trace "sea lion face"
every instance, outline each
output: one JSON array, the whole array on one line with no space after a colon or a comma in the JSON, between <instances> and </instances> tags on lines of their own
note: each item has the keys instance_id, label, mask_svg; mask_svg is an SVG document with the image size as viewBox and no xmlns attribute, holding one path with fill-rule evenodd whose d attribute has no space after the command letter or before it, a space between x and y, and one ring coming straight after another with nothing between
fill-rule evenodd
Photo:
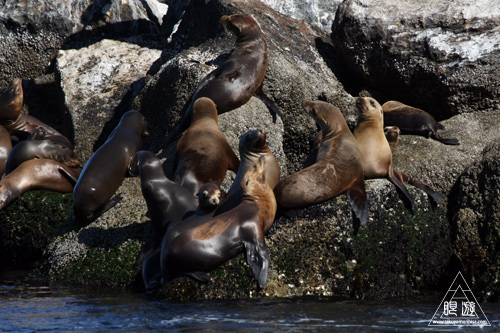
<instances>
[{"instance_id":1,"label":"sea lion face","mask_svg":"<svg viewBox=\"0 0 500 333\"><path fill-rule=\"evenodd\" d=\"M211 211L217 207L220 203L222 199L223 193L217 185L212 183L206 183L200 187L199 194L198 193L199 201L199 205L202 210L206 210Z\"/></svg>"},{"instance_id":2,"label":"sea lion face","mask_svg":"<svg viewBox=\"0 0 500 333\"><path fill-rule=\"evenodd\" d=\"M218 120L218 114L217 110L216 105L210 98L204 97L199 97L195 102L193 106L193 112L192 117L193 122L200 119L205 118L209 118L213 119Z\"/></svg>"},{"instance_id":3,"label":"sea lion face","mask_svg":"<svg viewBox=\"0 0 500 333\"><path fill-rule=\"evenodd\" d=\"M22 80L16 77L7 88L1 93L0 98L0 121L9 120L15 120L19 115L21 111L23 103L23 97Z\"/></svg>"},{"instance_id":4,"label":"sea lion face","mask_svg":"<svg viewBox=\"0 0 500 333\"><path fill-rule=\"evenodd\" d=\"M336 133L342 130L343 120L343 116L339 109L332 105L326 102L320 101L304 101L302 105L305 111L307 111L324 133Z\"/></svg>"},{"instance_id":5,"label":"sea lion face","mask_svg":"<svg viewBox=\"0 0 500 333\"><path fill-rule=\"evenodd\" d=\"M221 21L227 29L233 32L237 36L244 32L247 32L248 30L257 28L259 31L260 29L256 21L251 17L246 15L236 14L229 16L222 16Z\"/></svg>"},{"instance_id":6,"label":"sea lion face","mask_svg":"<svg viewBox=\"0 0 500 333\"><path fill-rule=\"evenodd\" d=\"M357 105L359 119L364 119L362 120L371 119L383 119L383 111L382 107L375 99L368 97L358 97L356 101L356 107Z\"/></svg>"},{"instance_id":7,"label":"sea lion face","mask_svg":"<svg viewBox=\"0 0 500 333\"><path fill-rule=\"evenodd\" d=\"M265 131L261 130L252 130L245 133L240 139L239 144L239 148L240 152L259 152L265 150L267 147L267 143L266 139L267 135Z\"/></svg>"},{"instance_id":8,"label":"sea lion face","mask_svg":"<svg viewBox=\"0 0 500 333\"><path fill-rule=\"evenodd\" d=\"M143 138L149 137L149 133L147 127L147 123L146 119L139 111L132 110L125 113L122 117L118 126L121 126L131 128L135 130L135 132Z\"/></svg>"},{"instance_id":9,"label":"sea lion face","mask_svg":"<svg viewBox=\"0 0 500 333\"><path fill-rule=\"evenodd\" d=\"M389 142L394 141L398 139L400 134L400 129L396 126L386 126L384 129L384 133L388 139L388 140ZM391 139L390 141L389 139L390 137Z\"/></svg>"}]
</instances>

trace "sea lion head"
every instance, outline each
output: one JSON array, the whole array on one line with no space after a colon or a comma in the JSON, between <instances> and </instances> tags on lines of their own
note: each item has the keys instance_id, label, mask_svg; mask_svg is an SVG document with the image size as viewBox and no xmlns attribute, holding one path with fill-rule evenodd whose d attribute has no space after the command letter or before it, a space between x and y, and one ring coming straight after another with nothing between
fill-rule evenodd
<instances>
[{"instance_id":1,"label":"sea lion head","mask_svg":"<svg viewBox=\"0 0 500 333\"><path fill-rule=\"evenodd\" d=\"M239 143L239 148L240 154L247 152L260 153L265 151L268 149L267 140L266 142L267 135L264 130L250 130L241 136Z\"/></svg>"},{"instance_id":2,"label":"sea lion head","mask_svg":"<svg viewBox=\"0 0 500 333\"><path fill-rule=\"evenodd\" d=\"M237 36L239 36L243 33L248 33L252 31L260 32L260 28L258 24L252 17L246 15L237 14L229 16L226 15L221 17L221 21L226 28L232 32Z\"/></svg>"},{"instance_id":3,"label":"sea lion head","mask_svg":"<svg viewBox=\"0 0 500 333\"><path fill-rule=\"evenodd\" d=\"M123 115L117 127L119 126L133 129L137 134L143 138L149 137L149 132L147 128L147 122L145 117L139 112L134 110L130 110Z\"/></svg>"},{"instance_id":4,"label":"sea lion head","mask_svg":"<svg viewBox=\"0 0 500 333\"><path fill-rule=\"evenodd\" d=\"M323 132L323 136L328 133L336 133L341 130L344 125L345 127L345 121L341 112L338 108L334 106L329 103L321 101L303 101L302 106L316 122Z\"/></svg>"},{"instance_id":5,"label":"sea lion head","mask_svg":"<svg viewBox=\"0 0 500 333\"><path fill-rule=\"evenodd\" d=\"M0 94L0 121L12 121L16 120L19 116L21 112L23 103L23 96L22 81L20 78L16 78L11 81L9 86Z\"/></svg>"},{"instance_id":6,"label":"sea lion head","mask_svg":"<svg viewBox=\"0 0 500 333\"><path fill-rule=\"evenodd\" d=\"M370 97L358 97L356 100L356 104L358 111L358 121L372 120L383 121L383 110L381 105L374 99Z\"/></svg>"},{"instance_id":7,"label":"sea lion head","mask_svg":"<svg viewBox=\"0 0 500 333\"><path fill-rule=\"evenodd\" d=\"M210 98L206 97L199 97L195 102L193 106L192 122L205 118L209 118L213 119L217 121L218 119L218 112L215 104Z\"/></svg>"},{"instance_id":8,"label":"sea lion head","mask_svg":"<svg viewBox=\"0 0 500 333\"><path fill-rule=\"evenodd\" d=\"M210 183L206 183L200 187L198 195L199 203L200 208L204 211L212 211L219 205L223 198L224 192L216 184Z\"/></svg>"}]
</instances>

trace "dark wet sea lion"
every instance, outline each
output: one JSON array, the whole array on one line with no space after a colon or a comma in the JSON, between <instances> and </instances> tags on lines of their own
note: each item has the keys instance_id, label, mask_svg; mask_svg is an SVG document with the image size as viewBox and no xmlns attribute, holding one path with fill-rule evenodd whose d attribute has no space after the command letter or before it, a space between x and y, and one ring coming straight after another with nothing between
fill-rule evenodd
<instances>
[{"instance_id":1,"label":"dark wet sea lion","mask_svg":"<svg viewBox=\"0 0 500 333\"><path fill-rule=\"evenodd\" d=\"M1 125L0 126L0 179L1 179L6 170L7 160L12 149L12 144L10 135L8 131Z\"/></svg>"},{"instance_id":2,"label":"dark wet sea lion","mask_svg":"<svg viewBox=\"0 0 500 333\"><path fill-rule=\"evenodd\" d=\"M273 190L280 179L280 168L277 159L270 149L267 143L267 135L265 131L261 130L252 130L247 132L240 137L239 144L240 165L235 178L228 192L224 197L219 207L215 210L214 215L218 215L235 207L241 202L242 196L240 188L240 183L249 168L257 162L260 156L264 156L267 164L266 173L266 182Z\"/></svg>"},{"instance_id":3,"label":"dark wet sea lion","mask_svg":"<svg viewBox=\"0 0 500 333\"><path fill-rule=\"evenodd\" d=\"M166 137L166 145L170 144L186 130L190 124L193 104L199 97L208 97L217 105L217 109L220 114L233 110L245 104L254 94L262 100L276 114L280 114L278 108L262 91L262 87L268 63L267 46L264 36L258 24L252 17L244 15L222 16L221 22L237 36L236 46L227 60L220 66L210 73L201 81L192 97L192 101L182 116L179 122Z\"/></svg>"},{"instance_id":4,"label":"dark wet sea lion","mask_svg":"<svg viewBox=\"0 0 500 333\"><path fill-rule=\"evenodd\" d=\"M364 169L365 179L385 178L395 185L399 193L401 193L403 201L409 209L413 209L414 205L414 200L401 180L397 176L395 178L393 165L391 148L384 134L383 112L381 106L375 99L367 97L358 97L356 103L358 110L358 123L355 129L354 134L364 161Z\"/></svg>"},{"instance_id":5,"label":"dark wet sea lion","mask_svg":"<svg viewBox=\"0 0 500 333\"><path fill-rule=\"evenodd\" d=\"M82 168L71 168L59 162L48 159L37 159L24 162L4 178L0 182L0 210L4 209L22 194L28 191L42 189L65 193L72 192L75 183L65 175L70 174L73 179L78 179Z\"/></svg>"},{"instance_id":6,"label":"dark wet sea lion","mask_svg":"<svg viewBox=\"0 0 500 333\"><path fill-rule=\"evenodd\" d=\"M181 223L166 234L162 244L161 257L161 268L164 281L168 281L180 275L186 275L196 279L205 281L207 277L204 273L210 271L230 259L243 252L261 288L266 284L269 265L269 257L264 235L269 229L273 223L276 211L276 202L274 194L265 180L266 161L264 157L260 157L257 163L250 167L240 183L243 198L241 203L236 207L207 221L200 221L193 219Z\"/></svg>"},{"instance_id":7,"label":"dark wet sea lion","mask_svg":"<svg viewBox=\"0 0 500 333\"><path fill-rule=\"evenodd\" d=\"M284 210L300 208L323 202L341 194L346 193L355 214L362 224L367 223L368 213L368 203L364 183L363 158L356 141L339 109L328 103L320 101L305 101L302 105L307 112L313 117L321 129L322 136L317 155L317 161L310 166L286 177L279 182L274 190L279 207Z\"/></svg>"},{"instance_id":8,"label":"dark wet sea lion","mask_svg":"<svg viewBox=\"0 0 500 333\"><path fill-rule=\"evenodd\" d=\"M18 132L31 134L36 131L39 127L43 127L45 132L45 138L64 145L73 150L73 146L69 139L68 139L56 130L34 117L27 115L22 112L24 97L21 78L15 78L8 87L0 96L0 125L3 125L10 133L15 135Z\"/></svg>"},{"instance_id":9,"label":"dark wet sea lion","mask_svg":"<svg viewBox=\"0 0 500 333\"><path fill-rule=\"evenodd\" d=\"M409 106L397 101L389 101L381 105L384 113L384 126L396 126L400 129L402 134L410 134L423 136L427 138L431 137L436 140L448 145L459 145L459 140L452 138L442 138L438 132L438 129L444 129L443 125L435 120L434 117L427 112L418 108Z\"/></svg>"},{"instance_id":10,"label":"dark wet sea lion","mask_svg":"<svg viewBox=\"0 0 500 333\"><path fill-rule=\"evenodd\" d=\"M107 140L90 158L85 165L79 178L74 190L73 211L73 220L80 226L88 224L107 211L114 202L107 204L112 196L120 186L125 177L127 176L131 160L142 147L144 138L148 136L146 120L143 115L136 111L128 111L122 117L119 123L110 135Z\"/></svg>"},{"instance_id":11,"label":"dark wet sea lion","mask_svg":"<svg viewBox=\"0 0 500 333\"><path fill-rule=\"evenodd\" d=\"M189 127L178 142L176 152L176 169L173 177L174 181L189 189L193 196L197 194L202 184L209 183L213 183L219 186L221 185L228 169L236 172L239 167L240 161L229 145L224 135L218 125L218 115L216 106L209 98L201 97L195 103L193 109L192 121Z\"/></svg>"}]
</instances>

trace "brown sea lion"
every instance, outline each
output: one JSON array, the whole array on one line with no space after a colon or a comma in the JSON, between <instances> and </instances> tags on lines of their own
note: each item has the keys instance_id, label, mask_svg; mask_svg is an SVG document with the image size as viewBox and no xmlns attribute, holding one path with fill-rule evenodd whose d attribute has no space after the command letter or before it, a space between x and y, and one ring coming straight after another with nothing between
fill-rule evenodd
<instances>
[{"instance_id":1,"label":"brown sea lion","mask_svg":"<svg viewBox=\"0 0 500 333\"><path fill-rule=\"evenodd\" d=\"M229 211L201 223L195 219L184 221L166 233L162 244L161 257L161 268L164 282L181 275L186 275L204 281L208 278L203 272L208 272L244 251L248 263L261 287L266 284L269 265L269 256L264 236L273 223L276 211L276 200L272 190L265 180L266 160L262 155L256 164L248 169L240 184L243 195L243 200L239 205Z\"/></svg>"},{"instance_id":2,"label":"brown sea lion","mask_svg":"<svg viewBox=\"0 0 500 333\"><path fill-rule=\"evenodd\" d=\"M384 113L384 122L385 126L396 126L400 129L402 134L410 134L423 136L427 138L431 137L436 140L448 145L459 145L459 140L452 138L442 138L437 131L440 129L445 129L443 125L435 120L433 116L421 109L409 106L397 101L389 101L381 105Z\"/></svg>"},{"instance_id":3,"label":"brown sea lion","mask_svg":"<svg viewBox=\"0 0 500 333\"><path fill-rule=\"evenodd\" d=\"M394 174L400 181L404 183L408 183L423 190L438 204L447 197L446 196L436 191L430 187L413 178L411 178L401 172L394 170ZM384 128L384 132L391 149L391 153L395 153L394 152L399 141L400 132L397 126L388 126Z\"/></svg>"},{"instance_id":4,"label":"brown sea lion","mask_svg":"<svg viewBox=\"0 0 500 333\"><path fill-rule=\"evenodd\" d=\"M8 131L1 125L0 126L0 179L1 179L6 170L7 160L10 153L12 149L12 144L10 135Z\"/></svg>"},{"instance_id":5,"label":"brown sea lion","mask_svg":"<svg viewBox=\"0 0 500 333\"><path fill-rule=\"evenodd\" d=\"M13 136L18 132L31 134L38 129L36 128L43 127L45 130L45 138L64 145L73 150L73 146L69 139L68 139L56 130L34 117L27 115L22 112L24 97L21 79L15 78L0 96L0 125L3 125Z\"/></svg>"},{"instance_id":6,"label":"brown sea lion","mask_svg":"<svg viewBox=\"0 0 500 333\"><path fill-rule=\"evenodd\" d=\"M229 16L223 16L220 21L237 36L236 46L227 60L220 66L210 73L201 81L192 97L192 101L182 116L179 122L166 137L166 145L170 144L186 130L190 124L193 104L199 97L208 97L217 105L217 109L220 114L233 110L245 104L254 94L258 97L276 114L280 114L278 107L261 91L268 63L267 52L267 45L263 34L258 24L252 17L240 14Z\"/></svg>"},{"instance_id":7,"label":"brown sea lion","mask_svg":"<svg viewBox=\"0 0 500 333\"><path fill-rule=\"evenodd\" d=\"M240 161L227 142L225 137L218 125L218 115L216 106L209 98L203 97L197 100L193 107L192 121L190 126L178 142L176 152L176 169L173 177L174 181L187 188L194 196L198 193L200 186L206 183L213 183L219 186L221 185L228 169L236 172L238 170Z\"/></svg>"},{"instance_id":8,"label":"brown sea lion","mask_svg":"<svg viewBox=\"0 0 500 333\"><path fill-rule=\"evenodd\" d=\"M215 210L214 215L218 215L235 207L242 201L242 195L239 184L249 168L258 161L261 155L266 159L267 166L266 171L266 182L273 190L280 179L280 168L276 158L270 149L266 141L267 135L265 131L261 130L250 130L240 137L239 144L240 165L235 178L228 192L219 207Z\"/></svg>"},{"instance_id":9,"label":"brown sea lion","mask_svg":"<svg viewBox=\"0 0 500 333\"><path fill-rule=\"evenodd\" d=\"M367 97L358 97L356 103L358 110L358 123L355 129L354 134L364 161L364 169L365 179L386 178L395 185L399 193L403 194L403 201L409 209L413 209L414 205L414 200L401 180L397 177L395 177L394 172L391 149L387 140L384 134L383 112L381 106L375 99Z\"/></svg>"},{"instance_id":10,"label":"brown sea lion","mask_svg":"<svg viewBox=\"0 0 500 333\"><path fill-rule=\"evenodd\" d=\"M78 179L82 168L71 168L59 162L48 159L36 159L34 160L29 160L23 163L0 181L0 210L4 209L22 194L28 191L42 189L65 193L72 192L75 184L72 179ZM71 174L71 179L66 176Z\"/></svg>"},{"instance_id":11,"label":"brown sea lion","mask_svg":"<svg viewBox=\"0 0 500 333\"><path fill-rule=\"evenodd\" d=\"M146 119L137 111L128 111L122 117L119 123L102 146L92 155L83 168L82 173L74 189L73 212L73 221L80 225L87 225L101 215L115 204L115 201L108 202L112 196L120 186L122 182L127 175L130 167L130 162L135 155L142 147L144 138L148 136Z\"/></svg>"},{"instance_id":12,"label":"brown sea lion","mask_svg":"<svg viewBox=\"0 0 500 333\"><path fill-rule=\"evenodd\" d=\"M346 193L355 214L363 226L367 222L368 214L368 203L364 183L363 161L362 156L355 139L348 127L346 122L340 110L329 103L318 101L304 101L302 106L315 120L321 129L322 137L318 151L316 163L284 178L277 185L274 190L279 207L284 210L300 208L323 202L341 194Z\"/></svg>"},{"instance_id":13,"label":"brown sea lion","mask_svg":"<svg viewBox=\"0 0 500 333\"><path fill-rule=\"evenodd\" d=\"M76 158L73 150L64 145L46 139L39 140L37 133L44 128L40 127L30 136L29 140L25 140L18 143L13 147L11 153L9 154L6 166L6 172L7 174L11 172L23 162L27 160L40 158L43 159L52 159L62 163L70 167L75 168L80 166L80 162Z\"/></svg>"}]
</instances>

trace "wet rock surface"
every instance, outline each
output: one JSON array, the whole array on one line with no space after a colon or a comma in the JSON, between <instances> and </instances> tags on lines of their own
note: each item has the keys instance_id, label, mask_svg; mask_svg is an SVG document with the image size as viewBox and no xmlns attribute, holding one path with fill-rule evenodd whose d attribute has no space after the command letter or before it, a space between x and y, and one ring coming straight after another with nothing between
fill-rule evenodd
<instances>
[{"instance_id":1,"label":"wet rock surface","mask_svg":"<svg viewBox=\"0 0 500 333\"><path fill-rule=\"evenodd\" d=\"M366 181L370 207L368 224L355 232L351 209L345 195L276 220L266 239L271 259L268 284L260 290L242 254L211 272L212 280L206 284L180 277L152 294L160 299L185 300L263 296L293 297L307 295L367 298L409 297L447 288L459 269L465 269L474 280L473 289L487 299L498 297L497 249L499 244L496 208L498 199L497 169L499 133L496 129L500 113L492 88L498 87L499 77L494 68L496 51L483 53L476 59L447 55L456 63L452 66L414 46L417 24L392 1L390 14L375 10L369 2L343 1L331 35L308 21L288 17L255 0L241 2L192 0L188 5L176 33L170 37L162 34L160 15L152 15L153 1L108 2L108 13L135 13L140 16L99 16L106 4L96 1L84 5L86 10L95 9L85 22L74 12L57 27L33 31L23 24L1 36L21 38L26 52L44 53L13 64L6 64L3 80L22 75L25 92L25 112L39 117L72 139L83 163L102 144L126 110L137 109L146 116L151 134L142 148L156 152L163 161L166 174L171 175L175 145L163 147L163 140L179 118L200 80L224 61L234 47L235 38L219 21L221 16L239 13L251 15L259 22L268 44L269 62L263 90L276 104L284 116L275 118L262 101L253 96L246 105L218 117L220 126L232 148L237 152L238 139L247 129L266 129L269 146L279 160L282 177L301 169L317 129L312 119L302 110L301 102L306 99L327 101L340 108L352 129L356 123L355 96L362 92L392 99L391 90L402 102L427 109L447 127L441 135L460 139L461 146L446 146L434 140L415 136L403 136L394 154L394 167L449 196L448 200L436 207L421 190L408 186L418 205L413 215L405 209L392 184L385 180ZM72 283L85 286L141 287L140 266L135 263L135 257L150 231L146 205L137 178L126 178L118 192L124 200L87 227L75 231L70 223L71 195L51 194L50 200L39 197L37 192L23 196L12 207L0 212L2 253L16 253L3 258L2 267L36 266L38 274L57 283ZM59 42L50 52L37 50L27 40L38 37L39 31L53 31ZM489 36L496 31L496 23L472 10L474 26ZM446 79L427 76L426 84L412 84L423 68L436 71L437 65L446 67ZM405 58L405 70L396 70L398 62L384 63L378 71L370 61L386 55ZM22 14L30 20L46 20L49 15L38 15L34 8L20 10L9 3L12 18ZM359 31L354 47L340 36L357 27ZM401 16L395 27L380 29L388 15ZM61 15L72 2L66 0L57 7L42 7ZM24 242L36 243L36 256L25 255ZM488 72L489 87L469 72ZM463 19L442 27L459 34ZM435 31L434 16L430 16L423 26ZM145 7L146 14L125 8L133 5ZM235 174L229 171L224 187L228 188ZM350 18L358 11L362 13L363 23ZM388 48L382 34L397 44ZM421 11L442 9L423 4ZM43 241L33 241L33 234L44 235ZM23 224L37 226L25 232ZM0 16L4 30L7 16ZM21 210L26 221L16 218ZM29 69L28 63L37 64L37 69ZM345 60L349 54L355 63Z\"/></svg>"}]
</instances>

